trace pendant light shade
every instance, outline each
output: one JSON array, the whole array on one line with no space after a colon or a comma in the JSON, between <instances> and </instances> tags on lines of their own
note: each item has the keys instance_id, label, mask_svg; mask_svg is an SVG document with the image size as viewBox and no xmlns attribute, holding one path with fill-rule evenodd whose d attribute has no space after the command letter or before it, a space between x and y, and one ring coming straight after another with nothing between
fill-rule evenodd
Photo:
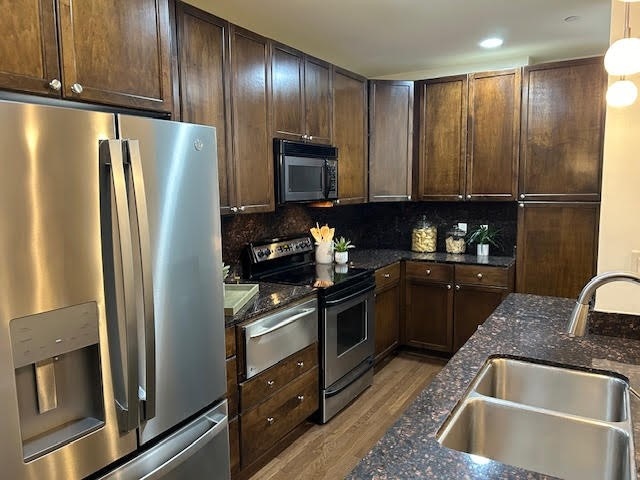
<instances>
[{"instance_id":1,"label":"pendant light shade","mask_svg":"<svg viewBox=\"0 0 640 480\"><path fill-rule=\"evenodd\" d=\"M615 42L611 45L606 53L604 60L604 64L605 68L610 75L620 76L627 75L632 75L640 72L640 38L635 38L623 38Z\"/></svg>"},{"instance_id":2,"label":"pendant light shade","mask_svg":"<svg viewBox=\"0 0 640 480\"><path fill-rule=\"evenodd\" d=\"M610 85L606 94L606 100L608 104L613 107L624 107L632 105L636 101L638 94L638 90L634 83L628 80L619 80Z\"/></svg>"}]
</instances>

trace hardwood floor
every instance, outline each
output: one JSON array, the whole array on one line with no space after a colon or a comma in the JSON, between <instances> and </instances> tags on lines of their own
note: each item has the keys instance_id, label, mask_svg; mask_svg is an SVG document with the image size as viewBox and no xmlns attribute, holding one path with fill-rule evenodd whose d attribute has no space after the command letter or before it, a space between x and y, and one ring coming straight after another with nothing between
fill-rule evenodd
<instances>
[{"instance_id":1,"label":"hardwood floor","mask_svg":"<svg viewBox=\"0 0 640 480\"><path fill-rule=\"evenodd\" d=\"M423 357L407 353L401 353L393 359L375 375L373 385L353 403L325 425L314 425L290 446L253 476L250 480L333 479L344 478L393 424L409 405L446 363L445 360Z\"/></svg>"}]
</instances>

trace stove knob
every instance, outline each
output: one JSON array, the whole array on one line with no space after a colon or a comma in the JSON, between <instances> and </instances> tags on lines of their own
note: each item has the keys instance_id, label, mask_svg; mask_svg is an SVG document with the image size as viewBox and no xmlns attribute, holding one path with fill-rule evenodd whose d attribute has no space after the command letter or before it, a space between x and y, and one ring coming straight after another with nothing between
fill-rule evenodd
<instances>
[{"instance_id":1,"label":"stove knob","mask_svg":"<svg viewBox=\"0 0 640 480\"><path fill-rule=\"evenodd\" d=\"M261 250L257 252L257 256L260 258L261 258L265 255L263 251Z\"/></svg>"}]
</instances>

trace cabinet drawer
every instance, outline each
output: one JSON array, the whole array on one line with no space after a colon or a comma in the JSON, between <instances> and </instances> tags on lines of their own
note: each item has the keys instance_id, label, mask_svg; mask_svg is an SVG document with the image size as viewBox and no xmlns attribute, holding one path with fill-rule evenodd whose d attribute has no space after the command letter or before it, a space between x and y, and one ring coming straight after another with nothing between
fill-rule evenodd
<instances>
[{"instance_id":1,"label":"cabinet drawer","mask_svg":"<svg viewBox=\"0 0 640 480\"><path fill-rule=\"evenodd\" d=\"M240 385L241 410L245 412L266 399L290 382L317 365L318 359L317 344L315 343L308 347L292 355L265 371Z\"/></svg>"},{"instance_id":2,"label":"cabinet drawer","mask_svg":"<svg viewBox=\"0 0 640 480\"><path fill-rule=\"evenodd\" d=\"M236 356L226 360L227 389L228 405L228 413L230 419L238 414L238 398L237 369Z\"/></svg>"},{"instance_id":3,"label":"cabinet drawer","mask_svg":"<svg viewBox=\"0 0 640 480\"><path fill-rule=\"evenodd\" d=\"M242 465L248 465L264 453L286 434L302 422L318 409L318 368L314 367L302 376L290 383L269 399L248 412L242 414L240 418L241 426Z\"/></svg>"},{"instance_id":4,"label":"cabinet drawer","mask_svg":"<svg viewBox=\"0 0 640 480\"><path fill-rule=\"evenodd\" d=\"M397 283L400 279L400 263L396 263L391 265L383 267L375 271L375 275L376 291L379 291L390 285Z\"/></svg>"},{"instance_id":5,"label":"cabinet drawer","mask_svg":"<svg viewBox=\"0 0 640 480\"><path fill-rule=\"evenodd\" d=\"M503 287L509 287L509 271L505 268L481 266L469 265L456 265L455 270L455 275L456 283L460 284L475 285L483 285Z\"/></svg>"},{"instance_id":6,"label":"cabinet drawer","mask_svg":"<svg viewBox=\"0 0 640 480\"><path fill-rule=\"evenodd\" d=\"M236 339L235 328L236 327L232 326L225 329L225 340L226 354L226 358L236 355Z\"/></svg>"},{"instance_id":7,"label":"cabinet drawer","mask_svg":"<svg viewBox=\"0 0 640 480\"><path fill-rule=\"evenodd\" d=\"M406 277L416 278L441 282L449 282L453 281L454 273L453 265L443 264L436 264L424 262L408 262L406 264Z\"/></svg>"}]
</instances>

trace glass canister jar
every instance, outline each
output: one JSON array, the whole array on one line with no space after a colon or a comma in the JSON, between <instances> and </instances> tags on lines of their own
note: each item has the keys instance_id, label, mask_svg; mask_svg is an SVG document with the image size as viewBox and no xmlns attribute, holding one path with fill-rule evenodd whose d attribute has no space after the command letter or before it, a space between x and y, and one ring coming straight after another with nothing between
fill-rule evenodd
<instances>
[{"instance_id":1,"label":"glass canister jar","mask_svg":"<svg viewBox=\"0 0 640 480\"><path fill-rule=\"evenodd\" d=\"M465 232L456 225L447 232L445 243L446 247L446 252L450 254L464 254L466 250Z\"/></svg>"},{"instance_id":2,"label":"glass canister jar","mask_svg":"<svg viewBox=\"0 0 640 480\"><path fill-rule=\"evenodd\" d=\"M433 224L427 221L426 217L424 214L419 222L417 222L412 231L412 237L411 235L412 244L411 248L413 252L426 253L432 253L436 251L437 241L437 227Z\"/></svg>"}]
</instances>

